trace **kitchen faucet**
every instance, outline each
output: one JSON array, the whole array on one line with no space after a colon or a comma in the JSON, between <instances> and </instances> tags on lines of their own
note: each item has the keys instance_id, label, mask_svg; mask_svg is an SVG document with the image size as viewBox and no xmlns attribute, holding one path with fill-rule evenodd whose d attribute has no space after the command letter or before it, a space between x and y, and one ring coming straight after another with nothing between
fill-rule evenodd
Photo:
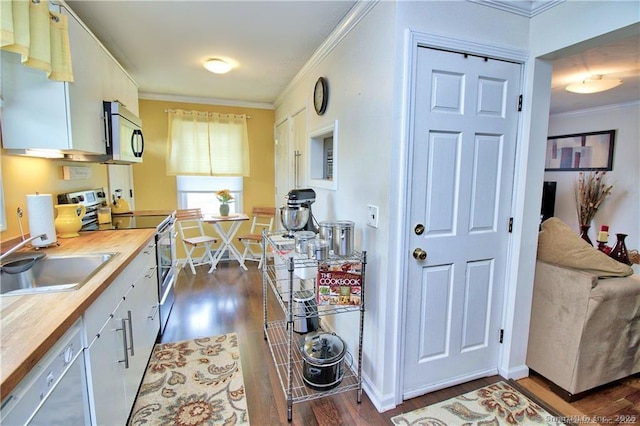
<instances>
[{"instance_id":1,"label":"kitchen faucet","mask_svg":"<svg viewBox=\"0 0 640 426\"><path fill-rule=\"evenodd\" d=\"M14 253L25 246L32 241L33 241L39 238L43 240L43 241L47 239L47 235L46 234L42 234L37 236L31 237L21 242L14 247L9 250L1 255L0 256L0 262L8 256Z\"/></svg>"}]
</instances>

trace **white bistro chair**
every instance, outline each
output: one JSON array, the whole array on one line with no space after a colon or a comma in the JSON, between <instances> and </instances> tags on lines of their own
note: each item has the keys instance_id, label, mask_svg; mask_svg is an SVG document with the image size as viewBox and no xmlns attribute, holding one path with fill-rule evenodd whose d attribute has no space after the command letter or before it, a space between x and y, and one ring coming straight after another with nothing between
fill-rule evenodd
<instances>
[{"instance_id":1,"label":"white bistro chair","mask_svg":"<svg viewBox=\"0 0 640 426\"><path fill-rule=\"evenodd\" d=\"M184 209L176 211L176 223L179 233L186 255L187 261L193 274L196 274L195 266L198 266L207 264L213 267L214 261L212 252L213 248L212 246L217 242L216 238L205 234L203 224L201 210L199 209ZM194 257L195 250L204 251L198 259Z\"/></svg>"},{"instance_id":2,"label":"white bistro chair","mask_svg":"<svg viewBox=\"0 0 640 426\"><path fill-rule=\"evenodd\" d=\"M238 240L242 242L244 246L244 251L242 256L244 262L249 261L258 261L258 269L261 269L263 256L262 253L262 231L265 230L268 232L272 231L276 209L273 207L254 207L252 211L253 219L249 233L238 237Z\"/></svg>"}]
</instances>

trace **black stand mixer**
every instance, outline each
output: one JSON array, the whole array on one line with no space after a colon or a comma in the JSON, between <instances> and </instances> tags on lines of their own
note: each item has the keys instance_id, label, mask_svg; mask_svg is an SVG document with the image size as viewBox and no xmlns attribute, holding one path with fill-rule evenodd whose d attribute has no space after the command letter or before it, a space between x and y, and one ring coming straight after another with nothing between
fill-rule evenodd
<instances>
[{"instance_id":1,"label":"black stand mixer","mask_svg":"<svg viewBox=\"0 0 640 426\"><path fill-rule=\"evenodd\" d=\"M314 224L315 220L311 210L311 204L315 203L316 192L312 189L295 189L289 191L285 197L287 200L287 205L282 207L280 211L281 220L283 227L289 231L288 236L293 237L294 232L302 230L318 233L318 227Z\"/></svg>"}]
</instances>

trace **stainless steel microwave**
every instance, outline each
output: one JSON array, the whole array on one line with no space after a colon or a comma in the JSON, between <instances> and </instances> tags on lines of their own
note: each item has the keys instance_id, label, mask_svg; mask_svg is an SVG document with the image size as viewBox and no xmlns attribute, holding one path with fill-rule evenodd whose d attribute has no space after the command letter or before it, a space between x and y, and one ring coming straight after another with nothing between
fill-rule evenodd
<instances>
[{"instance_id":1,"label":"stainless steel microwave","mask_svg":"<svg viewBox=\"0 0 640 426\"><path fill-rule=\"evenodd\" d=\"M113 102L104 101L103 103L105 118L106 138L107 154L110 154L114 163L121 162L133 163L142 162L142 158L144 150L144 140L141 120L117 101Z\"/></svg>"},{"instance_id":2,"label":"stainless steel microwave","mask_svg":"<svg viewBox=\"0 0 640 426\"><path fill-rule=\"evenodd\" d=\"M144 139L141 120L136 115L129 111L120 103L116 101L103 101L103 107L105 128L104 141L106 145L106 155L100 155L70 154L65 156L65 158L72 161L96 162L110 164L130 164L142 162L142 158L144 151Z\"/></svg>"}]
</instances>

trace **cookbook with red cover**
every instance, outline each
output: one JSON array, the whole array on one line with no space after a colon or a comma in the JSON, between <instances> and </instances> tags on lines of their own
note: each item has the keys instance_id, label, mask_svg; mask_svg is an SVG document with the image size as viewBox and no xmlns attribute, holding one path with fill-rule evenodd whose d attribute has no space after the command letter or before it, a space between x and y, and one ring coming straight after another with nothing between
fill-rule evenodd
<instances>
[{"instance_id":1,"label":"cookbook with red cover","mask_svg":"<svg viewBox=\"0 0 640 426\"><path fill-rule=\"evenodd\" d=\"M341 265L333 265L323 264L319 265L317 279L317 305L360 305L361 301L362 275L362 263L345 263Z\"/></svg>"}]
</instances>

